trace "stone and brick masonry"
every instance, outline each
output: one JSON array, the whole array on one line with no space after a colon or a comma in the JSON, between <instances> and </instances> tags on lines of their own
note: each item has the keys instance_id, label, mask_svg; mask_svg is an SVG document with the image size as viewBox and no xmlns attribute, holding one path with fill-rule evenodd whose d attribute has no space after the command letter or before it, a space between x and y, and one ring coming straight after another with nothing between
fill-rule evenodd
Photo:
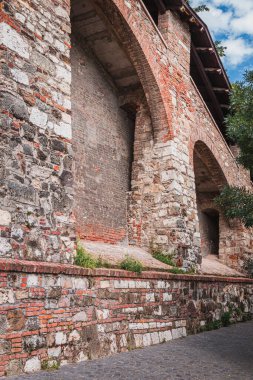
<instances>
[{"instance_id":1,"label":"stone and brick masonry","mask_svg":"<svg viewBox=\"0 0 253 380\"><path fill-rule=\"evenodd\" d=\"M18 262L8 259L6 263L0 262L0 375L27 373L54 366L91 359L164 342L198 332L207 324L220 318L226 312L230 311L236 321L253 311L253 280L248 279L218 278L148 272L139 275L118 270L88 270L62 264L42 264L38 265L34 262Z\"/></svg>"},{"instance_id":2,"label":"stone and brick masonry","mask_svg":"<svg viewBox=\"0 0 253 380\"><path fill-rule=\"evenodd\" d=\"M169 11L159 16L157 27L141 1L54 1L42 2L38 0L23 2L15 0L1 2L0 42L1 46L1 161L0 253L1 257L53 262L72 263L77 233L81 238L113 243L134 244L148 249L152 246L173 253L179 257L185 267L193 266L201 262L201 241L198 212L202 205L203 197L212 197L225 183L252 188L248 173L237 164L235 159L190 75L191 35L188 24L180 19L177 13ZM224 229L221 225L219 255L223 262L239 270L252 251L252 233L238 225L232 226L227 223ZM207 186L197 186L205 181Z\"/></svg>"},{"instance_id":3,"label":"stone and brick masonry","mask_svg":"<svg viewBox=\"0 0 253 380\"><path fill-rule=\"evenodd\" d=\"M188 23L182 21L177 12L168 11L159 15L156 25L141 0L47 0L5 0L0 2L0 260L1 277L0 298L0 375L35 371L47 364L77 361L164 341L198 330L203 323L219 317L231 305L245 312L252 311L252 281L245 279L226 279L173 276L166 274L145 273L138 278L132 274L108 270L86 271L72 266L77 238L160 249L175 254L186 268L201 264L201 234L199 212L214 208L213 197L225 184L245 186L252 190L249 173L240 167L190 75L191 49L191 35ZM246 230L238 223L231 224L220 216L219 258L228 265L243 271L245 260L252 255L252 231Z\"/></svg>"}]
</instances>

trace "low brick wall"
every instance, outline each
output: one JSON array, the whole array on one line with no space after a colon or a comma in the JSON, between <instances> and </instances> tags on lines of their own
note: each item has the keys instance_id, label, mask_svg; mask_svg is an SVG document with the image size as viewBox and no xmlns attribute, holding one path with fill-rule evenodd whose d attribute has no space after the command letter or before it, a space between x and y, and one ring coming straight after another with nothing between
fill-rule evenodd
<instances>
[{"instance_id":1,"label":"low brick wall","mask_svg":"<svg viewBox=\"0 0 253 380\"><path fill-rule=\"evenodd\" d=\"M165 273L145 272L141 275L123 271L103 269L95 270L87 270L68 265L52 264L6 260L0 260L0 376L39 370L43 368L91 359L179 338L198 331L207 323L221 317L229 308L234 310L234 318L240 320L243 312L248 313L253 312L253 280L240 278L241 279L182 275L176 275Z\"/></svg>"}]
</instances>

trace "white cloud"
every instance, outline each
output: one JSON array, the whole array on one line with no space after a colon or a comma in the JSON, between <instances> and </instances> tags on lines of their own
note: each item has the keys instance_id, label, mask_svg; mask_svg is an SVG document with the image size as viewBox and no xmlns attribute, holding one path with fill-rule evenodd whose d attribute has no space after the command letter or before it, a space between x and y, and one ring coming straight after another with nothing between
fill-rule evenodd
<instances>
[{"instance_id":1,"label":"white cloud","mask_svg":"<svg viewBox=\"0 0 253 380\"><path fill-rule=\"evenodd\" d=\"M215 34L224 33L228 30L233 16L233 13L229 11L225 12L221 9L213 7L214 6L209 6L210 11L208 12L203 12L199 13L199 15L203 21L207 24L211 32Z\"/></svg>"},{"instance_id":2,"label":"white cloud","mask_svg":"<svg viewBox=\"0 0 253 380\"><path fill-rule=\"evenodd\" d=\"M252 0L213 0L209 2L216 6L221 6L232 7L234 11L236 16L241 16L245 15L245 13L251 10L253 10L253 4Z\"/></svg>"},{"instance_id":3,"label":"white cloud","mask_svg":"<svg viewBox=\"0 0 253 380\"><path fill-rule=\"evenodd\" d=\"M231 30L232 30L234 34L246 34L253 35L253 10L250 12L241 17L235 18L231 20Z\"/></svg>"},{"instance_id":4,"label":"white cloud","mask_svg":"<svg viewBox=\"0 0 253 380\"><path fill-rule=\"evenodd\" d=\"M253 46L249 45L243 38L239 37L240 38L230 38L226 40L222 41L223 45L227 47L226 54L226 56L224 60L227 64L234 66L236 66L240 64L247 58L253 55Z\"/></svg>"},{"instance_id":5,"label":"white cloud","mask_svg":"<svg viewBox=\"0 0 253 380\"><path fill-rule=\"evenodd\" d=\"M241 64L251 56L253 61L253 0L192 0L191 3L193 7L206 3L211 11L207 12L202 12L198 14L208 26L214 39L222 40L222 44L227 47L226 56L223 60L226 64L235 67Z\"/></svg>"},{"instance_id":6,"label":"white cloud","mask_svg":"<svg viewBox=\"0 0 253 380\"><path fill-rule=\"evenodd\" d=\"M246 34L253 35L253 0L214 0L210 1L206 1L207 4L211 12L203 12L199 13L200 16L214 34L225 33L234 34L232 35L238 36L241 34ZM205 0L192 0L191 4L194 7L199 5L205 3Z\"/></svg>"}]
</instances>

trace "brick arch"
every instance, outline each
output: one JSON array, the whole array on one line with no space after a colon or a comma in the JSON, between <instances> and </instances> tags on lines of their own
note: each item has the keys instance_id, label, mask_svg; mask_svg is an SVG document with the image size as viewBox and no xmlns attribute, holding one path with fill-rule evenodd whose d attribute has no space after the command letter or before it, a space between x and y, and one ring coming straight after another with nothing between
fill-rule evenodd
<instances>
[{"instance_id":1,"label":"brick arch","mask_svg":"<svg viewBox=\"0 0 253 380\"><path fill-rule=\"evenodd\" d=\"M193 154L193 156L199 158L205 166L210 174L210 179L214 182L217 187L218 190L222 189L225 186L229 183L229 181L225 174L223 169L220 163L219 164L219 159L220 157L217 159L211 150L203 141L199 140L197 140L194 145ZM193 165L194 163L194 157L193 159ZM194 172L196 169L194 166ZM197 173L195 172L195 177Z\"/></svg>"},{"instance_id":2,"label":"brick arch","mask_svg":"<svg viewBox=\"0 0 253 380\"><path fill-rule=\"evenodd\" d=\"M241 172L235 158L226 143L220 132L216 126L212 122L202 126L203 127L194 125L191 130L189 145L189 155L190 161L193 168L193 162L194 150L198 142L198 144L202 143L206 148L209 153L217 163L226 179L228 185L233 185L237 182L237 178L241 177Z\"/></svg>"},{"instance_id":3,"label":"brick arch","mask_svg":"<svg viewBox=\"0 0 253 380\"><path fill-rule=\"evenodd\" d=\"M103 12L118 36L120 41L127 53L137 73L145 93L150 110L156 139L160 139L166 141L173 138L170 103L171 105L170 95L167 89L168 85L168 69L166 59L167 48L161 37L159 38L157 31L151 20L147 15L142 3L138 1L108 0L98 0L96 3ZM154 46L154 36L158 44ZM145 18L145 23L142 22Z\"/></svg>"}]
</instances>

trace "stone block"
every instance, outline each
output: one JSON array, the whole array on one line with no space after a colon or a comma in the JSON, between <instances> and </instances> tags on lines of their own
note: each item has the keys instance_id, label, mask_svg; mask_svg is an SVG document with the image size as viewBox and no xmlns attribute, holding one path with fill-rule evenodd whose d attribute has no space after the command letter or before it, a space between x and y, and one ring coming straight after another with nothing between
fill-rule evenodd
<instances>
[{"instance_id":1,"label":"stone block","mask_svg":"<svg viewBox=\"0 0 253 380\"><path fill-rule=\"evenodd\" d=\"M24 313L22 309L15 309L13 310L9 310L7 314L7 318L8 324L10 327L12 331L19 331L23 329L25 325L25 318Z\"/></svg>"},{"instance_id":2,"label":"stone block","mask_svg":"<svg viewBox=\"0 0 253 380\"><path fill-rule=\"evenodd\" d=\"M33 49L32 53L31 54L31 62L43 70L51 74L52 75L54 75L55 71L55 66L53 62L48 58L44 55Z\"/></svg>"},{"instance_id":3,"label":"stone block","mask_svg":"<svg viewBox=\"0 0 253 380\"><path fill-rule=\"evenodd\" d=\"M21 70L15 68L11 70L11 73L14 80L19 83L29 86L29 79L27 74Z\"/></svg>"},{"instance_id":4,"label":"stone block","mask_svg":"<svg viewBox=\"0 0 253 380\"><path fill-rule=\"evenodd\" d=\"M146 296L146 301L149 302L155 302L155 294L153 293L147 293Z\"/></svg>"},{"instance_id":5,"label":"stone block","mask_svg":"<svg viewBox=\"0 0 253 380\"><path fill-rule=\"evenodd\" d=\"M2 355L10 353L11 349L11 344L10 340L8 340L0 339L0 355Z\"/></svg>"},{"instance_id":6,"label":"stone block","mask_svg":"<svg viewBox=\"0 0 253 380\"><path fill-rule=\"evenodd\" d=\"M40 359L36 356L27 360L25 364L24 371L24 372L29 373L33 373L38 371L41 370L41 363Z\"/></svg>"},{"instance_id":7,"label":"stone block","mask_svg":"<svg viewBox=\"0 0 253 380\"><path fill-rule=\"evenodd\" d=\"M73 330L69 335L68 341L71 342L76 342L80 340L81 339L80 335L77 330Z\"/></svg>"},{"instance_id":8,"label":"stone block","mask_svg":"<svg viewBox=\"0 0 253 380\"><path fill-rule=\"evenodd\" d=\"M37 350L45 346L46 342L45 337L37 335L32 335L34 336L30 336L23 338L23 342L24 350L27 352L31 352L35 350Z\"/></svg>"},{"instance_id":9,"label":"stone block","mask_svg":"<svg viewBox=\"0 0 253 380\"><path fill-rule=\"evenodd\" d=\"M6 92L1 92L0 95L1 96L0 101L0 105L2 109L7 111L12 114L18 119L24 120L28 120L28 112L27 107L23 99Z\"/></svg>"},{"instance_id":10,"label":"stone block","mask_svg":"<svg viewBox=\"0 0 253 380\"><path fill-rule=\"evenodd\" d=\"M72 139L72 129L71 125L63 122L59 123L61 124L54 124L54 130L55 134L65 138L68 139Z\"/></svg>"},{"instance_id":11,"label":"stone block","mask_svg":"<svg viewBox=\"0 0 253 380\"><path fill-rule=\"evenodd\" d=\"M66 83L69 84L71 83L71 75L70 68L68 71L65 67L59 66L58 66L56 70L56 77L57 79Z\"/></svg>"},{"instance_id":12,"label":"stone block","mask_svg":"<svg viewBox=\"0 0 253 380\"><path fill-rule=\"evenodd\" d=\"M27 277L27 286L30 287L38 286L38 276L34 274L29 274Z\"/></svg>"},{"instance_id":13,"label":"stone block","mask_svg":"<svg viewBox=\"0 0 253 380\"><path fill-rule=\"evenodd\" d=\"M30 122L39 127L43 129L45 129L47 125L48 115L44 112L35 107L33 107L30 116Z\"/></svg>"},{"instance_id":14,"label":"stone block","mask_svg":"<svg viewBox=\"0 0 253 380\"><path fill-rule=\"evenodd\" d=\"M12 247L9 242L8 239L1 237L0 238L0 258L2 255L2 257L6 256L10 256L12 249Z\"/></svg>"},{"instance_id":15,"label":"stone block","mask_svg":"<svg viewBox=\"0 0 253 380\"><path fill-rule=\"evenodd\" d=\"M61 352L61 348L60 346L58 347L53 347L48 349L48 354L49 358L58 358L60 356Z\"/></svg>"},{"instance_id":16,"label":"stone block","mask_svg":"<svg viewBox=\"0 0 253 380\"><path fill-rule=\"evenodd\" d=\"M163 293L163 301L166 302L173 300L172 299L172 294L167 293Z\"/></svg>"},{"instance_id":17,"label":"stone block","mask_svg":"<svg viewBox=\"0 0 253 380\"><path fill-rule=\"evenodd\" d=\"M19 55L21 57L27 59L29 59L30 56L29 51L29 46L27 41L15 30L9 25L3 22L1 22L0 27L0 44L2 44Z\"/></svg>"},{"instance_id":18,"label":"stone block","mask_svg":"<svg viewBox=\"0 0 253 380\"><path fill-rule=\"evenodd\" d=\"M0 225L3 226L9 226L11 222L11 213L9 211L1 210L0 211Z\"/></svg>"},{"instance_id":19,"label":"stone block","mask_svg":"<svg viewBox=\"0 0 253 380\"><path fill-rule=\"evenodd\" d=\"M72 319L74 323L75 322L83 322L87 321L88 317L87 319L87 314L83 311L81 312L79 312L74 315Z\"/></svg>"},{"instance_id":20,"label":"stone block","mask_svg":"<svg viewBox=\"0 0 253 380\"><path fill-rule=\"evenodd\" d=\"M139 348L144 346L143 339L143 335L141 334L135 334L134 336L136 348Z\"/></svg>"},{"instance_id":21,"label":"stone block","mask_svg":"<svg viewBox=\"0 0 253 380\"><path fill-rule=\"evenodd\" d=\"M67 342L67 338L66 334L60 331L61 332L57 332L55 335L55 344L58 345L62 345L66 343Z\"/></svg>"}]
</instances>

